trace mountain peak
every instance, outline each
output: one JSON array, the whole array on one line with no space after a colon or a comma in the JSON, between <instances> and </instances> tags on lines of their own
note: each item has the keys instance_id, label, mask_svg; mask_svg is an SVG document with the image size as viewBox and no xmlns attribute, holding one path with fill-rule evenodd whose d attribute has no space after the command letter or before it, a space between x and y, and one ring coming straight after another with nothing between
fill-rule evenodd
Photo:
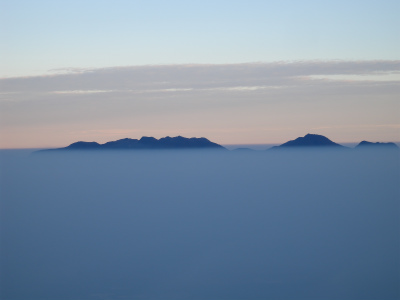
<instances>
[{"instance_id":1,"label":"mountain peak","mask_svg":"<svg viewBox=\"0 0 400 300\"><path fill-rule=\"evenodd\" d=\"M330 147L343 148L345 147L336 143L335 143L326 137L321 135L308 133L303 137L299 137L294 140L292 140L273 148L277 148L304 147Z\"/></svg>"}]
</instances>

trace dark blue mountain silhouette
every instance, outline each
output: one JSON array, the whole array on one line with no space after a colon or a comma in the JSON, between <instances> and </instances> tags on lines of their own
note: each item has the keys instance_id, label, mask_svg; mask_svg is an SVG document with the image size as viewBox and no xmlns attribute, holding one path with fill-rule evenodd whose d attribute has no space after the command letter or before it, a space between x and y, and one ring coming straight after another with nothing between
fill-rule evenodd
<instances>
[{"instance_id":1,"label":"dark blue mountain silhouette","mask_svg":"<svg viewBox=\"0 0 400 300\"><path fill-rule=\"evenodd\" d=\"M383 149L399 149L399 147L394 143L390 142L384 143L379 142L373 143L375 142L362 141L354 148L357 149L378 149L376 148Z\"/></svg>"},{"instance_id":2,"label":"dark blue mountain silhouette","mask_svg":"<svg viewBox=\"0 0 400 300\"><path fill-rule=\"evenodd\" d=\"M86 142L81 141L74 143L68 146L69 147L61 148L62 149L66 149L73 150L75 149L79 150L86 149L97 149L101 147L101 145L96 142Z\"/></svg>"},{"instance_id":3,"label":"dark blue mountain silhouette","mask_svg":"<svg viewBox=\"0 0 400 300\"><path fill-rule=\"evenodd\" d=\"M142 150L195 149L226 150L223 146L212 142L205 138L186 138L181 136L173 137L168 136L158 139L151 137L143 137L140 139L133 139L127 138L100 144L96 142L88 142L80 141L63 148L49 149L37 151L37 152L61 150ZM303 137L299 137L294 140L291 140L278 146L275 146L267 150L286 149L296 149L317 148L340 149L348 149L348 148L332 141L325 136L314 134L308 134ZM397 145L393 143L374 143L366 141L361 141L354 149L399 149ZM234 150L236 152L251 152L255 150L247 148L239 148Z\"/></svg>"},{"instance_id":4,"label":"dark blue mountain silhouette","mask_svg":"<svg viewBox=\"0 0 400 300\"><path fill-rule=\"evenodd\" d=\"M326 137L321 135L313 134L308 134L303 137L299 137L295 140L291 140L281 145L272 147L271 149L284 149L302 147L322 147L343 148L347 148L339 144L335 143Z\"/></svg>"},{"instance_id":5,"label":"dark blue mountain silhouette","mask_svg":"<svg viewBox=\"0 0 400 300\"><path fill-rule=\"evenodd\" d=\"M72 144L64 148L50 149L44 151L53 150L137 150L168 149L222 149L227 150L222 146L212 142L205 138L186 138L181 136L173 137L168 136L163 138L157 139L153 137L142 137L140 140L127 138L108 142L104 144L100 144L95 142L86 142L80 141Z\"/></svg>"}]
</instances>

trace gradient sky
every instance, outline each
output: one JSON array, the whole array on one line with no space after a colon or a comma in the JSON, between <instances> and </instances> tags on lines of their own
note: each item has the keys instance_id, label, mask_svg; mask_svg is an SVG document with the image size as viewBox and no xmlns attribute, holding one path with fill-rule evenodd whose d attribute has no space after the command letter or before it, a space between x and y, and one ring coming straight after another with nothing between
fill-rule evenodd
<instances>
[{"instance_id":1,"label":"gradient sky","mask_svg":"<svg viewBox=\"0 0 400 300\"><path fill-rule=\"evenodd\" d=\"M105 142L125 137L138 138L144 135L159 137L169 135L204 136L218 143L281 143L309 132L323 134L337 142L378 141L399 141L400 41L398 37L400 1L200 1L4 1L0 3L0 37L3 42L0 52L0 148L41 147L63 146L78 140Z\"/></svg>"}]
</instances>

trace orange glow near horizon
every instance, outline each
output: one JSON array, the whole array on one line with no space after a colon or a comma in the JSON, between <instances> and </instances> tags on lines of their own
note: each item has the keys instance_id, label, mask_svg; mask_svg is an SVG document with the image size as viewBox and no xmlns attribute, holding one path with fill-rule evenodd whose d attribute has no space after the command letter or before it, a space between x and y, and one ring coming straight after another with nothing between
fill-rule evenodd
<instances>
[{"instance_id":1,"label":"orange glow near horizon","mask_svg":"<svg viewBox=\"0 0 400 300\"><path fill-rule=\"evenodd\" d=\"M90 130L79 132L64 132L53 130L41 130L42 134L30 132L29 130L23 133L13 132L13 135L1 134L1 149L15 149L56 148L65 147L75 142L79 141L96 142L101 144L125 138L139 139L143 136L151 136L156 138L181 136L189 138L194 137L204 137L213 142L223 145L267 145L280 144L304 135L310 133L323 135L335 142L340 144L347 143L358 143L364 140L375 142L399 142L400 139L392 139L392 135L377 131L375 136L368 132L354 132L351 134L346 130L346 135L330 132L327 130L294 130L281 130L253 132L250 136L249 132L244 133L230 132L226 131L222 132L215 131L209 132L182 130L161 131L151 130L146 131L122 129L109 130Z\"/></svg>"}]
</instances>

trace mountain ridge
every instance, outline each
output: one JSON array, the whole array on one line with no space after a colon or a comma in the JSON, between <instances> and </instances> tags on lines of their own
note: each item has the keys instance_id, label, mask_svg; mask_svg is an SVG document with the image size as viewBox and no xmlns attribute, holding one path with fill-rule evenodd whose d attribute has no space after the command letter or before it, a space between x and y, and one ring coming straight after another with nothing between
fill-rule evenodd
<instances>
[{"instance_id":1,"label":"mountain ridge","mask_svg":"<svg viewBox=\"0 0 400 300\"><path fill-rule=\"evenodd\" d=\"M151 137L144 136L139 139L134 139L126 138L114 141L110 141L103 144L100 144L96 142L90 142L80 141L73 143L66 147L60 148L40 150L42 151L63 150L157 150L180 149L205 149L226 150L226 148L216 143L214 143L203 137L199 138L186 138L181 136L173 137L169 137L169 136L158 139Z\"/></svg>"},{"instance_id":2,"label":"mountain ridge","mask_svg":"<svg viewBox=\"0 0 400 300\"><path fill-rule=\"evenodd\" d=\"M91 150L188 150L192 149L201 150L228 150L228 149L203 137L199 138L194 137L188 138L180 136L173 137L167 136L159 139L152 137L144 136L139 139L124 138L114 141L110 141L102 144L95 142L91 142L79 141L62 148L46 149L37 151L37 152L63 150L78 150L82 151ZM347 147L334 142L322 135L308 133L303 137L299 137L293 140L290 140L280 145L272 147L266 150L299 149L378 149L400 149L395 143L387 142L388 143L363 141L353 148ZM247 148L232 149L236 152L251 152L257 150Z\"/></svg>"},{"instance_id":3,"label":"mountain ridge","mask_svg":"<svg viewBox=\"0 0 400 300\"><path fill-rule=\"evenodd\" d=\"M399 149L399 148L395 143L391 142L373 142L365 141L365 140L361 142L354 148L357 149L374 149L378 148L385 149Z\"/></svg>"}]
</instances>

